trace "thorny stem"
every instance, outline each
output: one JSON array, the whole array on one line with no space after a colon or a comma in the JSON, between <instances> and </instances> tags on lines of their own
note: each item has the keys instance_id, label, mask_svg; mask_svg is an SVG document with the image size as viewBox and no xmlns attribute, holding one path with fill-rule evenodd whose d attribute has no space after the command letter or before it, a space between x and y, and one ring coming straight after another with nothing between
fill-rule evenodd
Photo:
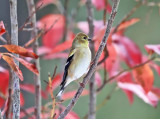
<instances>
[{"instance_id":1,"label":"thorny stem","mask_svg":"<svg viewBox=\"0 0 160 119\"><path fill-rule=\"evenodd\" d=\"M12 87L13 85L13 119L19 119L20 113L20 90L19 79L15 72L12 69L11 71L11 78L13 82ZM9 0L10 4L10 11L11 27L11 44L19 45L18 44L18 29L17 14L17 0ZM17 61L15 61L15 63L18 67L19 66L19 62ZM18 55L14 55L17 57L18 57Z\"/></svg>"},{"instance_id":2,"label":"thorny stem","mask_svg":"<svg viewBox=\"0 0 160 119\"><path fill-rule=\"evenodd\" d=\"M96 112L95 114L96 106L96 89L95 78L95 74L93 74L90 80L89 85L89 114L88 119L95 119L96 117ZM87 14L88 18L87 17L89 28L89 36L92 40L94 32L93 16L93 10L91 0L87 0L86 3L87 10ZM89 43L91 44L91 48L92 58L94 58L95 52L94 46L94 42Z\"/></svg>"},{"instance_id":3,"label":"thorny stem","mask_svg":"<svg viewBox=\"0 0 160 119\"><path fill-rule=\"evenodd\" d=\"M78 100L82 92L85 87L85 86L90 79L94 72L97 66L97 64L101 54L102 54L103 50L105 46L110 32L115 16L117 12L118 7L120 0L114 0L114 4L113 5L111 14L109 19L107 25L106 31L103 38L101 42L98 50L93 60L93 63L90 68L82 83L85 85L83 86L81 85L77 91L77 92L66 108L59 116L58 119L64 119L65 117L71 110Z\"/></svg>"},{"instance_id":4,"label":"thorny stem","mask_svg":"<svg viewBox=\"0 0 160 119\"><path fill-rule=\"evenodd\" d=\"M41 119L41 84L40 73L38 74L40 75L34 75L35 83L35 111L36 119ZM32 16L30 19L32 26L33 24L33 29L34 29L31 33L31 38L35 38L38 34L36 27L36 16L34 0L27 0L27 4L29 13L29 16ZM37 51L38 45L39 45L37 40L35 40L35 42L33 44L33 50L37 55ZM34 60L34 64L35 64L39 72L40 72L40 62L39 59L35 59L37 60Z\"/></svg>"},{"instance_id":5,"label":"thorny stem","mask_svg":"<svg viewBox=\"0 0 160 119\"><path fill-rule=\"evenodd\" d=\"M126 69L125 69L121 71L117 74L104 81L102 85L97 89L97 92L101 91L107 83L111 81L119 76L124 73L132 70L142 66L148 63L156 58L157 57L152 57L152 58L146 61L145 62L130 68Z\"/></svg>"}]
</instances>

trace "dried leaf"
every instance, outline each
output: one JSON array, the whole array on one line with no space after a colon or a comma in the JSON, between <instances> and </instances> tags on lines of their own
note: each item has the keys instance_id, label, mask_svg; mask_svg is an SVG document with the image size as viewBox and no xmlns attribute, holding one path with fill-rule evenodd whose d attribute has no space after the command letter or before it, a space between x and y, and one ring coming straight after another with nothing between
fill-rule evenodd
<instances>
[{"instance_id":1,"label":"dried leaf","mask_svg":"<svg viewBox=\"0 0 160 119\"><path fill-rule=\"evenodd\" d=\"M6 55L2 54L2 58L6 61L11 68L17 75L20 79L22 82L23 80L23 76L21 71L17 65L15 63L13 58Z\"/></svg>"},{"instance_id":2,"label":"dried leaf","mask_svg":"<svg viewBox=\"0 0 160 119\"><path fill-rule=\"evenodd\" d=\"M46 30L50 29L47 33L43 35L43 41L42 41L44 46L51 48L52 48L60 41L63 36L65 21L65 17L63 15L59 14L50 14L45 16L37 22L37 27L40 29ZM53 28L50 27L53 26Z\"/></svg>"},{"instance_id":3,"label":"dried leaf","mask_svg":"<svg viewBox=\"0 0 160 119\"><path fill-rule=\"evenodd\" d=\"M20 46L14 45L0 45L0 47L4 47L5 48L10 52L21 55L22 56L27 57L31 57L36 59L39 57L34 53L32 52L27 49L24 48Z\"/></svg>"}]
</instances>

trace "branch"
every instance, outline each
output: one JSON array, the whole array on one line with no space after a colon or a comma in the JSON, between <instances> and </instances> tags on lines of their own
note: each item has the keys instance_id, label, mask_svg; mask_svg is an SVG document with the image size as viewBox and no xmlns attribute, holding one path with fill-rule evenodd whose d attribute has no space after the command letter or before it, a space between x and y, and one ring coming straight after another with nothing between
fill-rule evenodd
<instances>
[{"instance_id":1,"label":"branch","mask_svg":"<svg viewBox=\"0 0 160 119\"><path fill-rule=\"evenodd\" d=\"M35 58L34 63L36 66L39 72L39 75L34 75L35 83L35 111L36 119L41 119L41 87L40 72L40 63L39 59L36 59ZM35 9L35 7L34 0L26 0L28 8L29 14L29 16L33 16L30 19L31 23L33 26L33 31L31 33L31 39L34 38L36 38L38 34L36 27L36 13L37 9ZM37 49L39 45L37 40L35 40L35 42L33 44L33 50L37 55Z\"/></svg>"},{"instance_id":2,"label":"branch","mask_svg":"<svg viewBox=\"0 0 160 119\"><path fill-rule=\"evenodd\" d=\"M11 83L13 82L12 87L13 85L13 119L19 119L20 113L20 90L19 79L15 72L12 69L11 71L12 75L11 76L11 80L10 84ZM17 0L9 0L10 6L10 11L11 27L11 44L18 45L18 29L17 14ZM17 61L15 61L15 63L18 67L19 66L19 62ZM18 55L14 55L17 57L18 57Z\"/></svg>"},{"instance_id":3,"label":"branch","mask_svg":"<svg viewBox=\"0 0 160 119\"><path fill-rule=\"evenodd\" d=\"M97 92L101 91L107 83L111 81L119 76L124 73L132 70L142 66L148 63L156 58L157 57L152 57L152 58L146 61L145 62L130 68L126 69L125 69L122 71L121 71L117 74L111 77L107 80L104 80L103 84L97 89Z\"/></svg>"},{"instance_id":4,"label":"branch","mask_svg":"<svg viewBox=\"0 0 160 119\"><path fill-rule=\"evenodd\" d=\"M58 119L64 119L64 118L71 110L75 104L78 100L85 86L90 79L92 75L96 69L98 61L106 44L111 28L116 14L117 12L118 7L120 0L114 0L114 4L112 8L112 12L108 21L108 22L105 34L102 40L99 48L93 61L93 63L90 68L82 83L85 85L83 86L81 85L78 90L77 92L67 107L64 111L65 112L63 112L59 115Z\"/></svg>"},{"instance_id":5,"label":"branch","mask_svg":"<svg viewBox=\"0 0 160 119\"><path fill-rule=\"evenodd\" d=\"M95 114L96 108L96 89L95 78L95 74L93 74L90 80L89 85L89 108L88 119L95 119L96 117L96 112ZM87 14L88 18L87 17L89 28L89 36L92 40L94 32L93 16L93 10L91 0L87 0L86 3L87 10ZM94 42L91 42L90 44L91 48L92 58L94 58L95 52L94 46Z\"/></svg>"},{"instance_id":6,"label":"branch","mask_svg":"<svg viewBox=\"0 0 160 119\"><path fill-rule=\"evenodd\" d=\"M25 28L28 24L32 26L33 24L32 23L28 23L32 18L33 17L34 17L36 13L41 7L43 3L42 4L35 9L35 7L33 12L33 9L31 13L29 12L30 15L29 15L24 23L19 29L19 31L24 29L24 26Z\"/></svg>"}]
</instances>

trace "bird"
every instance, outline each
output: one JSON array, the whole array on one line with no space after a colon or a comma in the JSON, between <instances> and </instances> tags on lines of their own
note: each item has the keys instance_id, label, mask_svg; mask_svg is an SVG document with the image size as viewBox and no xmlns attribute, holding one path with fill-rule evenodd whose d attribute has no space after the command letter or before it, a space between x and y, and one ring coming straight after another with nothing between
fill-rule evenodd
<instances>
[{"instance_id":1,"label":"bird","mask_svg":"<svg viewBox=\"0 0 160 119\"><path fill-rule=\"evenodd\" d=\"M73 81L77 80L83 76L88 72L91 60L91 52L89 46L89 42L91 41L91 37L90 39L89 36L84 33L79 32L75 37L72 43L72 48L71 46L70 52L65 65L64 72L63 76L62 81L60 84L60 89L57 95L55 96L61 98L62 95L64 90L68 84L69 84Z\"/></svg>"}]
</instances>

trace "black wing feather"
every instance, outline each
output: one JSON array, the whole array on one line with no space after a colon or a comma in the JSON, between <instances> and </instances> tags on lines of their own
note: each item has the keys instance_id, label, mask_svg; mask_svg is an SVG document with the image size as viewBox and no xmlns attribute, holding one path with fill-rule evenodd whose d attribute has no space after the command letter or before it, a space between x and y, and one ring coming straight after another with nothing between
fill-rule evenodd
<instances>
[{"instance_id":1,"label":"black wing feather","mask_svg":"<svg viewBox=\"0 0 160 119\"><path fill-rule=\"evenodd\" d=\"M74 54L69 57L68 58L66 62L65 69L64 70L63 79L60 85L61 85L61 89L63 89L66 83L66 79L68 74L68 69L73 59Z\"/></svg>"}]
</instances>

